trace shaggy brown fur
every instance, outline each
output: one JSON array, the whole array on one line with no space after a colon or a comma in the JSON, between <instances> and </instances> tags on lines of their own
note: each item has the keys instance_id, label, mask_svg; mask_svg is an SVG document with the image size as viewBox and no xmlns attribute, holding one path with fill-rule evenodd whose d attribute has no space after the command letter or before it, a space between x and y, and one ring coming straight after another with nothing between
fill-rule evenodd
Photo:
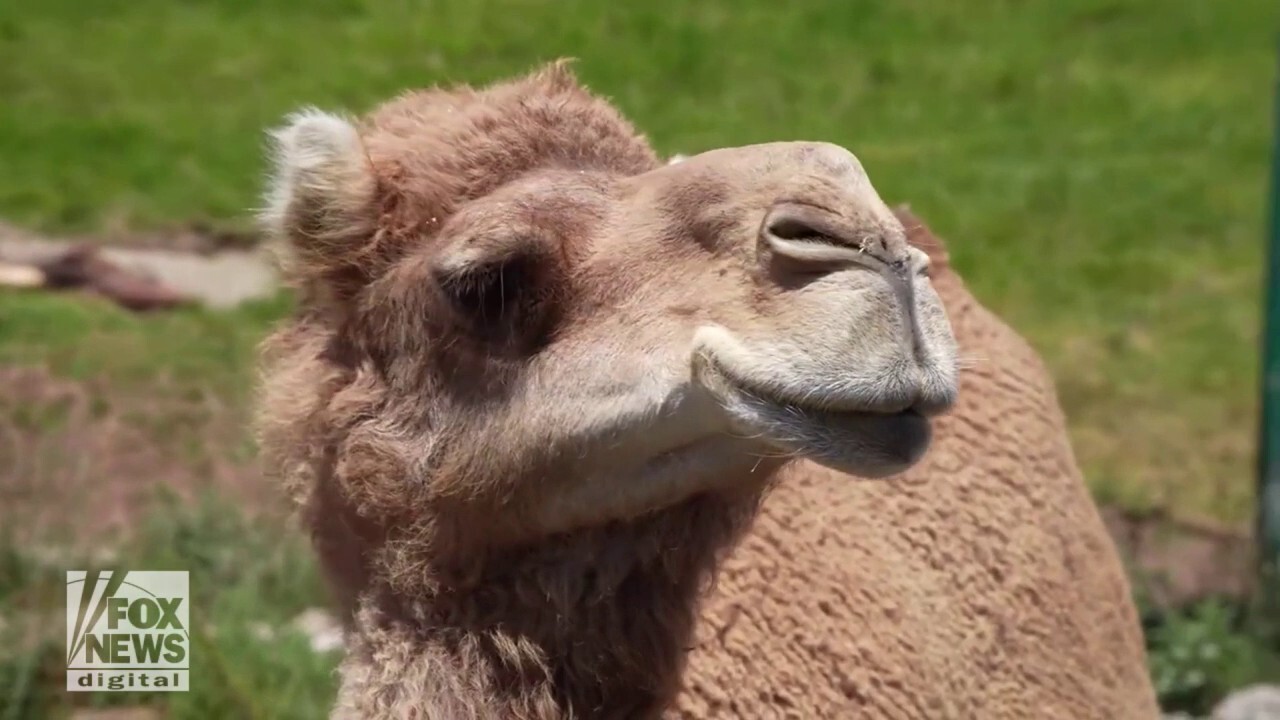
<instances>
[{"instance_id":1,"label":"shaggy brown fur","mask_svg":"<svg viewBox=\"0 0 1280 720\"><path fill-rule=\"evenodd\" d=\"M587 171L629 175L658 166L649 148L608 105L584 93L561 67L483 93L469 90L412 92L366 119L361 139L378 184L366 207L354 200L316 220L308 206L286 205L278 222L302 228L284 267L304 295L300 316L266 345L267 378L260 422L265 461L304 506L323 564L354 621L336 716L454 718L644 717L655 713L673 698L691 630L696 595L706 584L715 556L746 526L773 461L732 491L696 496L656 516L639 514L560 533L552 542L528 543L543 532L540 510L525 496L550 491L518 446L469 448L475 428L430 428L421 398L438 394L461 404L505 391L504 359L486 362L460 330L430 325L455 313L424 292L427 286L412 255L468 200L484 196L536 166L574 168L564 185L599 183ZM482 475L470 455L429 456L433 444L491 456ZM344 197L362 198L362 178L340 174ZM389 315L412 302L422 308L421 318ZM509 327L498 341L535 342ZM421 362L436 363L435 372L421 373ZM570 237L580 230L564 226L558 233ZM425 471L432 482L415 482Z\"/></svg>"},{"instance_id":2,"label":"shaggy brown fur","mask_svg":"<svg viewBox=\"0 0 1280 720\"><path fill-rule=\"evenodd\" d=\"M266 222L289 245L284 270L302 292L299 316L267 343L260 433L268 470L282 478L303 508L329 579L350 615L349 649L335 717L652 718L675 700L689 647L698 601L721 558L748 529L787 452L878 476L910 465L920 456L922 419L953 400L950 331L900 227L845 151L813 144L725 150L677 170L660 170L648 144L608 105L583 91L561 66L492 89L408 93L373 113L356 129L331 116L305 115L281 135L282 164ZM766 514L747 550L758 553L760 571L806 584L817 608L867 633L825 654L791 645L799 615L778 614L747 636L713 604L708 627L718 628L728 658L738 637L755 644L750 657L726 659L705 648L681 703L697 714L884 708L882 716L946 717L926 708L956 708L951 717L1015 717L1007 712L1066 692L1049 678L1090 691L1105 685L1101 672L1119 669L1115 698L1149 699L1149 688L1135 683L1132 611L1107 541L1091 532L1095 524L1037 365L990 377L977 402L1025 410L1031 429L1025 439L1009 417L979 428L952 419L930 472L982 467L953 506L924 503L893 521L894 497L928 497L932 489L879 485L881 496L831 471L810 469L783 480L777 514ZM734 391L730 375L769 337L817 339L783 365L764 368L765 383ZM1005 525L981 504L1000 487L1043 510L1042 502L1072 502L1062 523ZM816 357L846 357L853 381L779 404ZM773 444L720 424L735 400L741 418L782 406L786 432ZM882 613L839 599L874 592L812 571L847 561L885 568L871 576L843 567L868 589L883 585ZM1087 608L1066 608L1059 571L1034 558L1025 574L1013 563L1034 550L1055 551L1081 584L1074 591ZM743 585L742 607L779 598L770 580L738 564L724 588ZM812 205L790 205L786 238L758 229L781 192ZM755 666L764 647L815 672L811 693L787 667ZM1043 646L1062 650L1064 671L1024 643L1037 632L1079 630L1069 640L1045 636ZM740 354L694 350L691 386L689 347L738 350L703 325L730 325L749 341ZM981 652L959 635L986 631L1014 662L1004 671L999 648ZM827 529L818 539L770 531L773 523ZM849 512L835 529L792 512ZM1007 602L1028 627L998 628ZM813 324L848 314L856 333ZM1072 655L1100 627L1119 634ZM992 662L993 688L979 692L981 662ZM844 272L839 283L827 277L853 263L887 274ZM952 308L982 331L981 309ZM832 704L832 668L868 680L836 681ZM858 534L861 524L884 529L881 537Z\"/></svg>"},{"instance_id":3,"label":"shaggy brown fur","mask_svg":"<svg viewBox=\"0 0 1280 720\"><path fill-rule=\"evenodd\" d=\"M683 718L915 718L1005 720L1146 720L1160 716L1146 668L1143 640L1121 563L1081 478L1048 372L1027 343L975 300L946 262L944 246L909 211L899 210L913 243L934 255L934 278L963 352L976 360L963 376L958 406L939 421L931 452L902 478L884 483L857 482L806 461L789 468L766 500L752 529L721 568L714 593L705 601L677 715Z\"/></svg>"},{"instance_id":4,"label":"shaggy brown fur","mask_svg":"<svg viewBox=\"0 0 1280 720\"><path fill-rule=\"evenodd\" d=\"M420 301L428 323L435 298L407 298L415 283L374 285L466 203L545 163L631 175L657 166L651 150L610 107L584 93L561 66L483 94L467 89L410 93L367 118L361 140L379 184L367 208L353 207L313 223L305 207L295 211L308 239L286 254L285 270L304 293L300 318L266 345L268 372L260 422L266 463L301 502L332 584L355 621L336 717L527 718L595 717L606 707L610 718L650 715L673 696L692 620L694 598L708 576L707 554L727 545L750 517L755 495L698 498L669 513L566 533L551 544L517 543L532 531L516 526L537 514L520 511L519 448L509 448L511 477L474 477L463 458L452 468L433 467L431 484L412 482L431 461L419 395L438 392L438 378L420 374L417 362L445 362L452 393L484 393L496 384L475 352L449 356L424 343L445 333L435 327L390 327L385 309ZM464 444L466 428L435 442Z\"/></svg>"}]
</instances>

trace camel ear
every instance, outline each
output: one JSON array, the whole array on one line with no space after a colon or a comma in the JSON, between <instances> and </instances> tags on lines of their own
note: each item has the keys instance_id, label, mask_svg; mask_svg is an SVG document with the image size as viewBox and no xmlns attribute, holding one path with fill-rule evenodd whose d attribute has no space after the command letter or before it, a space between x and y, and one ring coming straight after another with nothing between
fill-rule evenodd
<instances>
[{"instance_id":1,"label":"camel ear","mask_svg":"<svg viewBox=\"0 0 1280 720\"><path fill-rule=\"evenodd\" d=\"M358 254L367 244L374 228L376 182L357 130L347 119L314 109L306 109L290 115L283 126L271 132L272 148L272 167L266 202L260 218L264 231L281 246L283 270L290 279L304 283L326 277L334 279L358 270Z\"/></svg>"}]
</instances>

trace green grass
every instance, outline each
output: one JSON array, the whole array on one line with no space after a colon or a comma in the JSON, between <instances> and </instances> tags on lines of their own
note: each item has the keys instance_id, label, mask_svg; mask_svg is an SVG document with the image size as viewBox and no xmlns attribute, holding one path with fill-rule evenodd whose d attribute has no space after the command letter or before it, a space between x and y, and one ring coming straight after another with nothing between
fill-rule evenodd
<instances>
[{"instance_id":1,"label":"green grass","mask_svg":"<svg viewBox=\"0 0 1280 720\"><path fill-rule=\"evenodd\" d=\"M1251 515L1263 221L1279 9L1274 0L1075 0L1050 3L901 0L598 3L586 0L386 0L46 0L41 3L0 3L0 219L48 232L148 231L198 222L243 230L259 193L263 130L302 104L361 111L406 88L441 82L483 83L570 55L585 82L612 98L665 153L796 137L841 142L860 156L887 201L907 201L950 242L952 257L975 293L1037 345L1055 374L1085 475L1102 500L1243 524ZM0 720L66 715L72 702L167 703L168 717L320 717L333 696L333 656L317 655L293 633L265 643L250 631L257 622L278 626L324 598L304 544L266 509L237 510L253 478L245 423L253 345L289 305L284 297L221 313L199 310L140 316L85 297L0 292L0 370L31 365L84 394L86 412L61 388L30 401L5 397L27 380L0 379L0 530L63 540L83 554L108 536L73 537L72 525L93 525L99 486L133 483L132 472L179 492L154 506L138 500L138 526L118 553L127 568L188 568L200 613L193 692L162 698L61 693L61 569L35 556L27 540L0 536ZM1199 708L1274 659L1219 614L1195 610L1151 630L1152 670L1171 702ZM102 438L139 438L164 450L116 460ZM1210 641L1230 650L1211 662L1200 651Z\"/></svg>"},{"instance_id":2,"label":"green grass","mask_svg":"<svg viewBox=\"0 0 1280 720\"><path fill-rule=\"evenodd\" d=\"M65 716L76 707L149 705L164 709L171 718L243 718L247 720L309 720L325 716L335 694L334 672L340 654L313 651L305 635L290 624L302 610L324 604L325 592L301 537L282 531L278 518L251 517L221 497L206 495L196 504L161 498L121 555L129 559L129 569L186 570L190 573L191 692L184 693L65 693L65 641L62 635L66 568L96 568L104 563L70 553L51 562L11 543L0 544L0 616L7 621L0 629L0 720Z\"/></svg>"},{"instance_id":3,"label":"green grass","mask_svg":"<svg viewBox=\"0 0 1280 720\"><path fill-rule=\"evenodd\" d=\"M616 101L665 154L776 139L823 139L845 144L860 156L886 200L909 202L950 243L953 259L979 297L1033 341L1053 370L1087 479L1100 499L1243 524L1251 515L1263 222L1279 6L1272 0L901 1L632 3L442 0L426 3L385 0L49 0L0 3L0 218L50 233L150 230L201 222L241 230L257 202L264 128L304 103L359 112L409 86L498 79L560 56L575 56L584 81ZM82 418L55 399L27 405L1 398L0 443L0 474L17 471L23 488L86 472L71 466L109 427L166 447L154 474L176 485L217 472L227 456L246 462L253 450L242 431L254 343L288 306L284 298L225 312L190 310L140 317L83 297L0 293L0 370L30 365L85 391L91 410ZM233 629L211 641L205 685L170 709L173 717L316 717L330 696L329 661L285 643L267 648L242 634L248 619L278 619L314 600L315 582L296 537L255 534L251 519L222 521L205 504L138 515L178 517L168 529L146 525L123 552L133 568L173 562L219 579L216 588L194 577L208 616ZM45 688L62 645L57 637L0 659L0 720L56 709L66 698ZM47 605L56 580L12 543L0 543L0 619ZM52 481L46 494L14 495L0 483L0 529L39 515L31 508L70 502ZM51 438L37 462L11 464L12 438ZM102 468L151 468L148 458L88 468L95 483L114 483Z\"/></svg>"},{"instance_id":4,"label":"green grass","mask_svg":"<svg viewBox=\"0 0 1280 720\"><path fill-rule=\"evenodd\" d=\"M231 399L240 400L251 383L253 351L267 329L288 310L288 299L282 292L277 299L247 302L228 313L191 308L151 315L131 314L101 299L49 294L30 294L0 290L0 365L45 364L59 375L79 380L102 375L121 385L136 385L138 390L162 373L181 381L221 388Z\"/></svg>"},{"instance_id":5,"label":"green grass","mask_svg":"<svg viewBox=\"0 0 1280 720\"><path fill-rule=\"evenodd\" d=\"M847 145L861 156L886 199L908 200L951 242L955 260L979 296L1032 339L1056 373L1080 458L1093 485L1106 498L1239 522L1249 516L1262 226L1275 36L1280 7L1270 0L1081 0L1063 3L866 2L627 3L444 0L432 3L339 0L51 1L0 6L0 217L51 231L162 227L198 220L243 227L259 187L262 129L302 103L360 111L408 86L500 78L556 56L576 56L583 79L610 96L668 153L780 138L827 139ZM87 343L81 309L6 297L11 318L50 312L37 335L4 333L0 353L52 354ZM154 335L139 321L91 337L120 345ZM178 347L164 357L144 356L138 367L200 364ZM193 338L216 321L199 318L183 334ZM92 357L72 366L85 371L98 361Z\"/></svg>"},{"instance_id":6,"label":"green grass","mask_svg":"<svg viewBox=\"0 0 1280 720\"><path fill-rule=\"evenodd\" d=\"M1184 608L1162 611L1144 610L1143 619L1151 678L1162 708L1167 712L1180 711L1196 717L1208 717L1216 705L1234 690L1260 683L1273 683L1280 675L1280 637L1276 631L1274 616L1266 614L1260 606L1210 598Z\"/></svg>"}]
</instances>

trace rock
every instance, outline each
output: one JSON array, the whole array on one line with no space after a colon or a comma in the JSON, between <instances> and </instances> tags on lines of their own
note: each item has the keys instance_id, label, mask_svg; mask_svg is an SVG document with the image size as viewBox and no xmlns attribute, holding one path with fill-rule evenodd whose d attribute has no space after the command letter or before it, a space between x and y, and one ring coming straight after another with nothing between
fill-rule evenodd
<instances>
[{"instance_id":1,"label":"rock","mask_svg":"<svg viewBox=\"0 0 1280 720\"><path fill-rule=\"evenodd\" d=\"M319 608L309 608L298 615L292 622L293 627L309 637L312 650L318 653L328 652L340 649L344 646L343 629L341 625L331 613Z\"/></svg>"},{"instance_id":2,"label":"rock","mask_svg":"<svg viewBox=\"0 0 1280 720\"><path fill-rule=\"evenodd\" d=\"M21 283L29 287L34 278L33 271L42 272L46 285L53 287L87 287L126 306L147 309L174 306L192 298L211 308L229 308L247 300L271 297L276 292L278 284L273 264L265 251L260 249L225 249L204 253L154 248L116 247L49 239L0 225L0 261L7 269L11 284Z\"/></svg>"},{"instance_id":3,"label":"rock","mask_svg":"<svg viewBox=\"0 0 1280 720\"><path fill-rule=\"evenodd\" d=\"M107 257L123 267L136 268L155 278L159 283L175 289L185 295L197 298L210 308L228 308L250 299L270 297L277 290L277 280L271 263L265 253L257 250L225 250L209 256L155 249L134 249L114 248L103 251Z\"/></svg>"},{"instance_id":4,"label":"rock","mask_svg":"<svg viewBox=\"0 0 1280 720\"><path fill-rule=\"evenodd\" d=\"M78 246L39 266L45 277L45 284L52 288L84 288L111 299L127 309L141 311L176 307L194 299L142 272L127 269L105 257L105 252L95 246Z\"/></svg>"},{"instance_id":5,"label":"rock","mask_svg":"<svg viewBox=\"0 0 1280 720\"><path fill-rule=\"evenodd\" d=\"M0 262L0 285L21 288L30 288L41 287L45 282L45 275L37 266Z\"/></svg>"},{"instance_id":6,"label":"rock","mask_svg":"<svg viewBox=\"0 0 1280 720\"><path fill-rule=\"evenodd\" d=\"M1226 697L1214 710L1210 720L1280 720L1280 685L1264 685L1260 684L1237 690Z\"/></svg>"}]
</instances>

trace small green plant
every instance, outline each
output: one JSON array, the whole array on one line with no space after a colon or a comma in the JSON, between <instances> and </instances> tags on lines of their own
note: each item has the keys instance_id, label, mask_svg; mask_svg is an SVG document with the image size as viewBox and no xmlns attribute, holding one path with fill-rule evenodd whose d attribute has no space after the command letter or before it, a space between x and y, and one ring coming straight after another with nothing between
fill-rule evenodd
<instances>
[{"instance_id":1,"label":"small green plant","mask_svg":"<svg viewBox=\"0 0 1280 720\"><path fill-rule=\"evenodd\" d=\"M1249 615L1223 601L1209 599L1184 610L1172 612L1156 619L1146 634L1150 669L1161 706L1167 711L1177 710L1197 714L1207 714L1217 702L1234 689L1275 676L1280 669L1280 652L1269 641L1269 637Z\"/></svg>"}]
</instances>

